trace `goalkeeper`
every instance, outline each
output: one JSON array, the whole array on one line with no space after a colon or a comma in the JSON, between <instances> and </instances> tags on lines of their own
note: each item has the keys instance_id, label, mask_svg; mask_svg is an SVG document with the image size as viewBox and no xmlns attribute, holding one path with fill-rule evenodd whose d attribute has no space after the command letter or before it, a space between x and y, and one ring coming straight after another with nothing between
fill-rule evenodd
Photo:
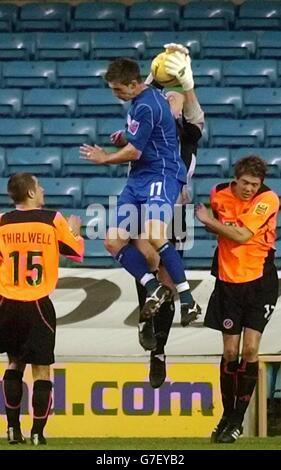
<instances>
[{"instance_id":1,"label":"goalkeeper","mask_svg":"<svg viewBox=\"0 0 281 470\"><path fill-rule=\"evenodd\" d=\"M176 121L181 148L181 157L187 169L187 184L182 194L181 204L191 203L190 181L195 169L198 142L201 137L204 123L204 114L197 99L194 89L194 84L190 58L188 49L181 45L172 43L164 46L167 52L175 52L167 56L165 63L166 72L170 75L176 77L182 88L182 93L171 91L165 93ZM162 305L157 315L147 321L145 325L139 325L139 330L143 328L151 329L152 343L153 349L150 355L150 369L149 378L152 388L159 388L166 378L166 364L165 347L173 320L175 309L174 301L172 297ZM157 253L147 241L143 240L133 241L146 256L153 271L159 268L158 275L161 282L172 287L174 286L163 266L159 265L160 259ZM180 242L177 233L185 232L185 208L183 205L182 216L182 227L173 226L173 243ZM146 291L141 284L137 282L137 287L140 311L144 305L146 297ZM151 73L147 78L146 83L157 87L162 88L153 78ZM186 317L181 318L181 326L186 326L192 321L196 319L196 314L194 318Z\"/></svg>"}]
</instances>

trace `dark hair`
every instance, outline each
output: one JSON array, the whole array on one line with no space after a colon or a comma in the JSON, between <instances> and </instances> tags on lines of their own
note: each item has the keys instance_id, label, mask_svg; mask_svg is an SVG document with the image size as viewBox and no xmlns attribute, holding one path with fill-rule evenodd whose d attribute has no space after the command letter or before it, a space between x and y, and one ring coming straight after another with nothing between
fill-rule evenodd
<instances>
[{"instance_id":1,"label":"dark hair","mask_svg":"<svg viewBox=\"0 0 281 470\"><path fill-rule=\"evenodd\" d=\"M251 155L241 159L235 164L234 171L235 176L238 180L242 175L249 175L255 177L260 178L262 183L266 175L267 170L267 166L265 161L260 157L255 155Z\"/></svg>"},{"instance_id":2,"label":"dark hair","mask_svg":"<svg viewBox=\"0 0 281 470\"><path fill-rule=\"evenodd\" d=\"M29 173L18 173L11 176L8 181L7 188L8 193L11 198L15 204L24 203L29 196L28 194L30 190L35 190L36 184L33 175Z\"/></svg>"},{"instance_id":3,"label":"dark hair","mask_svg":"<svg viewBox=\"0 0 281 470\"><path fill-rule=\"evenodd\" d=\"M107 71L104 77L107 82L116 82L121 84L126 85L130 84L133 80L135 80L140 83L142 82L140 71L138 64L134 60L127 58L118 58L109 64Z\"/></svg>"}]
</instances>

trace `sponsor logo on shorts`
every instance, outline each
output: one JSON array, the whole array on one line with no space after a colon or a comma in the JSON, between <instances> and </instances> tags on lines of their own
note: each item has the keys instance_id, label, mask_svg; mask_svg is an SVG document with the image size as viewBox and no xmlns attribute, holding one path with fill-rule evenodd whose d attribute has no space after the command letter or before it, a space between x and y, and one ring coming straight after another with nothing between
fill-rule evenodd
<instances>
[{"instance_id":1,"label":"sponsor logo on shorts","mask_svg":"<svg viewBox=\"0 0 281 470\"><path fill-rule=\"evenodd\" d=\"M231 329L233 326L233 321L230 319L225 319L223 322L223 327L226 329Z\"/></svg>"}]
</instances>

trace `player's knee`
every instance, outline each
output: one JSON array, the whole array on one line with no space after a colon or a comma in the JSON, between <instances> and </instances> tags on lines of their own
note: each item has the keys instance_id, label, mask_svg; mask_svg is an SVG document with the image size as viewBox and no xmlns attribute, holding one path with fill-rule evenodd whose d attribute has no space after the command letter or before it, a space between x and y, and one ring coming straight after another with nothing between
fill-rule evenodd
<instances>
[{"instance_id":1,"label":"player's knee","mask_svg":"<svg viewBox=\"0 0 281 470\"><path fill-rule=\"evenodd\" d=\"M224 350L223 356L226 361L227 362L231 362L237 360L238 354L239 354L236 348L234 347L229 347Z\"/></svg>"},{"instance_id":2,"label":"player's knee","mask_svg":"<svg viewBox=\"0 0 281 470\"><path fill-rule=\"evenodd\" d=\"M107 251L111 253L114 253L117 248L116 240L113 240L109 238L106 238L104 241L104 245Z\"/></svg>"},{"instance_id":3,"label":"player's knee","mask_svg":"<svg viewBox=\"0 0 281 470\"><path fill-rule=\"evenodd\" d=\"M114 256L120 251L122 247L126 245L126 243L122 243L122 241L117 238L115 239L108 236L107 236L105 240L104 241L104 245L107 251L113 255Z\"/></svg>"},{"instance_id":4,"label":"player's knee","mask_svg":"<svg viewBox=\"0 0 281 470\"><path fill-rule=\"evenodd\" d=\"M246 345L243 347L242 356L243 360L244 360L248 362L254 362L258 360L258 351L256 347L252 345Z\"/></svg>"},{"instance_id":5,"label":"player's knee","mask_svg":"<svg viewBox=\"0 0 281 470\"><path fill-rule=\"evenodd\" d=\"M145 254L146 259L149 266L152 272L157 270L159 265L159 257L156 251L153 250L148 253Z\"/></svg>"}]
</instances>

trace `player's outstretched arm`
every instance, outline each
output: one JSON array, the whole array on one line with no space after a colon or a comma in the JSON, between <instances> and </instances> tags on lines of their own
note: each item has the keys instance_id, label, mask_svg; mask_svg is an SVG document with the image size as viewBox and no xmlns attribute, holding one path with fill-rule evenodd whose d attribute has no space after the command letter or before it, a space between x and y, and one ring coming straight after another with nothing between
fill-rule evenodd
<instances>
[{"instance_id":1,"label":"player's outstretched arm","mask_svg":"<svg viewBox=\"0 0 281 470\"><path fill-rule=\"evenodd\" d=\"M165 63L166 72L173 76L175 76L183 89L184 99L183 110L185 118L189 123L197 125L202 129L204 122L204 113L198 101L194 88L194 82L189 51L186 47L181 44L171 43L163 45L167 52L175 52L172 54L167 56Z\"/></svg>"},{"instance_id":2,"label":"player's outstretched arm","mask_svg":"<svg viewBox=\"0 0 281 470\"><path fill-rule=\"evenodd\" d=\"M102 148L97 145L92 146L87 144L83 144L80 148L80 158L88 160L96 164L114 164L123 163L136 160L140 158L141 152L136 149L132 144L129 143L116 152L110 152L112 153L105 152Z\"/></svg>"}]
</instances>

